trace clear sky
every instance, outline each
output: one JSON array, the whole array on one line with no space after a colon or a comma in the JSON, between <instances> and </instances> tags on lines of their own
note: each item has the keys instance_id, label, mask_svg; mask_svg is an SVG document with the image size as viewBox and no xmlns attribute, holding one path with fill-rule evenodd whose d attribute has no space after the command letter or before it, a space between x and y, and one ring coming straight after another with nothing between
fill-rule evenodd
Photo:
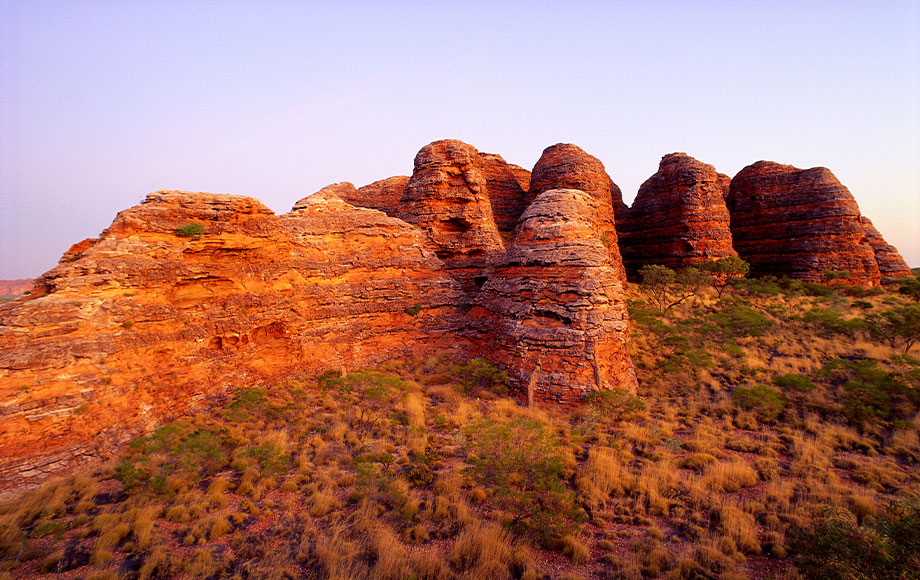
<instances>
[{"instance_id":1,"label":"clear sky","mask_svg":"<svg viewBox=\"0 0 920 580\"><path fill-rule=\"evenodd\" d=\"M920 266L920 0L888 1L563 2L437 1L164 1L160 2L0 0L0 278L35 277L53 266L69 245L108 227L117 212L138 203L146 193L165 188L253 195L280 214L298 199L332 182L350 181L359 186L391 175L410 174L417 149L436 139L457 138L530 169L548 144L572 141L602 160L629 204L642 181L655 172L662 155L682 150L730 175L761 158L804 167L827 166L851 189L861 208L913 266Z\"/></svg>"}]
</instances>

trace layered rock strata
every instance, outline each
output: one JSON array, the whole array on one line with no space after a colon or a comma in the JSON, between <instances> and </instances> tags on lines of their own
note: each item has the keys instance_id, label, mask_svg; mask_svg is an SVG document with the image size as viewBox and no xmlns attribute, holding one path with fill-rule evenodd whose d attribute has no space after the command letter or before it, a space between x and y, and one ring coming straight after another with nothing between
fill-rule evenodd
<instances>
[{"instance_id":1,"label":"layered rock strata","mask_svg":"<svg viewBox=\"0 0 920 580\"><path fill-rule=\"evenodd\" d=\"M543 404L573 405L591 391L618 387L636 391L636 376L627 352L628 320L618 254L601 240L602 201L580 190L550 190L540 194L522 215L515 238L478 295L470 315L477 328L495 342L490 354L517 376L530 401Z\"/></svg>"},{"instance_id":2,"label":"layered rock strata","mask_svg":"<svg viewBox=\"0 0 920 580\"><path fill-rule=\"evenodd\" d=\"M628 273L634 276L640 267L649 264L659 264L674 268L684 268L706 260L738 255L732 247L729 213L723 197L724 182L713 166L700 162L684 153L676 153L663 156L657 173L643 183L632 206L617 223L621 253Z\"/></svg>"},{"instance_id":3,"label":"layered rock strata","mask_svg":"<svg viewBox=\"0 0 920 580\"><path fill-rule=\"evenodd\" d=\"M493 215L497 227L501 233L513 233L519 218L526 208L528 203L527 194L524 183L529 185L530 175L525 169L509 164L499 155L482 153L483 171L485 178Z\"/></svg>"},{"instance_id":4,"label":"layered rock strata","mask_svg":"<svg viewBox=\"0 0 920 580\"><path fill-rule=\"evenodd\" d=\"M848 272L847 283L866 287L880 284L880 274L873 249L867 242L858 207L851 194L828 169L820 167L805 170L768 161L760 161L743 169L732 179L727 203L731 218L731 229L735 249L741 257L750 263L752 275L781 274L808 281L819 282L826 280L826 271Z\"/></svg>"},{"instance_id":5,"label":"layered rock strata","mask_svg":"<svg viewBox=\"0 0 920 580\"><path fill-rule=\"evenodd\" d=\"M120 213L101 237L75 245L55 268L37 280L30 299L0 305L0 494L33 485L52 475L108 457L123 443L169 419L193 411L236 386L253 386L294 374L376 364L393 357L415 356L439 348L464 351L470 344L458 330L462 325L456 305L462 302L462 292L417 228L377 211L349 206L328 190L299 202L295 211L278 217L256 200L239 196L161 192L149 195L142 204ZM189 225L203 225L200 235Z\"/></svg>"},{"instance_id":6,"label":"layered rock strata","mask_svg":"<svg viewBox=\"0 0 920 580\"><path fill-rule=\"evenodd\" d=\"M861 216L861 221L866 234L866 241L873 250L883 283L893 282L898 279L913 276L909 267L896 248L886 242L882 235L868 218Z\"/></svg>"},{"instance_id":7,"label":"layered rock strata","mask_svg":"<svg viewBox=\"0 0 920 580\"><path fill-rule=\"evenodd\" d=\"M529 193L529 199L534 200L539 194L552 189L573 189L583 191L597 200L598 204L596 220L601 239L607 246L609 251L616 254L614 261L618 277L625 283L626 273L622 265L615 220L615 212L625 213L627 208L623 202L620 190L607 173L602 162L575 145L561 143L546 148L533 168Z\"/></svg>"},{"instance_id":8,"label":"layered rock strata","mask_svg":"<svg viewBox=\"0 0 920 580\"><path fill-rule=\"evenodd\" d=\"M339 197L348 203L357 206L379 210L393 217L397 216L399 203L409 180L409 176L395 176L373 182L354 191L338 192Z\"/></svg>"},{"instance_id":9,"label":"layered rock strata","mask_svg":"<svg viewBox=\"0 0 920 580\"><path fill-rule=\"evenodd\" d=\"M475 293L485 271L505 249L495 221L489 196L483 161L476 148L457 140L443 140L431 143L420 150L415 159L413 174L406 186L398 208L400 218L420 228L448 269L469 294Z\"/></svg>"}]
</instances>

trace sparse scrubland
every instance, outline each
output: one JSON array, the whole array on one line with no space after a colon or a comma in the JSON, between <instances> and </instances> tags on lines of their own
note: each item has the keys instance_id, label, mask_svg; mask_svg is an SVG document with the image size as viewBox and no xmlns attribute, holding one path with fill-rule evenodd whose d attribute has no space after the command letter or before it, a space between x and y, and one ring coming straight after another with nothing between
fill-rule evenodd
<instances>
[{"instance_id":1,"label":"sparse scrubland","mask_svg":"<svg viewBox=\"0 0 920 580\"><path fill-rule=\"evenodd\" d=\"M632 357L640 377L638 396L619 390L595 394L575 411L528 409L514 400L507 376L486 361L443 353L343 375L336 371L233 392L226 406L175 422L131 443L119 459L103 469L47 484L0 508L0 577L141 578L503 579L780 578L918 578L920 566L920 354L884 322L918 304L909 284L868 291L785 280L737 280L724 290L701 287L671 306L665 288L629 287Z\"/></svg>"}]
</instances>

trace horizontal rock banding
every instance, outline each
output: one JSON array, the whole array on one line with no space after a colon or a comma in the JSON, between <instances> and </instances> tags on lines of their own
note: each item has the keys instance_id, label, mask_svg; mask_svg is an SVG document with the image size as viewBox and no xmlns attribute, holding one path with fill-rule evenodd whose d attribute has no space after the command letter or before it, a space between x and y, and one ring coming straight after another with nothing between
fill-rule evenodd
<instances>
[{"instance_id":1,"label":"horizontal rock banding","mask_svg":"<svg viewBox=\"0 0 920 580\"><path fill-rule=\"evenodd\" d=\"M644 265L659 264L674 268L685 268L706 260L738 255L732 245L729 214L723 196L723 190L726 185L725 176L718 174L713 166L702 163L684 153L673 153L662 158L658 172L643 183L632 206L617 223L623 260L628 272L633 276Z\"/></svg>"},{"instance_id":2,"label":"horizontal rock banding","mask_svg":"<svg viewBox=\"0 0 920 580\"><path fill-rule=\"evenodd\" d=\"M848 272L848 283L863 286L879 285L881 277L872 247L867 243L857 204L848 191L826 167L802 170L789 165L760 161L743 169L732 179L727 203L731 218L731 229L735 251L750 264L752 275L779 274L814 282L825 281L827 271Z\"/></svg>"}]
</instances>

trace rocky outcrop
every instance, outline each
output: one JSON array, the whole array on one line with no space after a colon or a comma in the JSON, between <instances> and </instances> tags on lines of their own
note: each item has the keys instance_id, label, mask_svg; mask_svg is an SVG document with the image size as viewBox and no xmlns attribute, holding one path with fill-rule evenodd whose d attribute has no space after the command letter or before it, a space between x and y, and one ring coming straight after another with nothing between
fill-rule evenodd
<instances>
[{"instance_id":1,"label":"rocky outcrop","mask_svg":"<svg viewBox=\"0 0 920 580\"><path fill-rule=\"evenodd\" d=\"M618 387L636 391L636 376L627 352L628 320L622 282L618 276L620 256L601 240L602 200L579 190L550 190L540 194L522 215L514 240L481 290L470 313L476 327L496 343L488 352L516 375L532 402L573 405L590 391Z\"/></svg>"},{"instance_id":2,"label":"rocky outcrop","mask_svg":"<svg viewBox=\"0 0 920 580\"><path fill-rule=\"evenodd\" d=\"M0 297L9 297L18 296L30 290L33 282L32 279L16 279L12 280L0 280Z\"/></svg>"},{"instance_id":3,"label":"rocky outcrop","mask_svg":"<svg viewBox=\"0 0 920 580\"><path fill-rule=\"evenodd\" d=\"M721 190L723 199L727 198L730 192L731 179L727 174L717 173L718 182Z\"/></svg>"},{"instance_id":4,"label":"rocky outcrop","mask_svg":"<svg viewBox=\"0 0 920 580\"><path fill-rule=\"evenodd\" d=\"M866 241L873 250L883 283L892 282L901 278L909 278L913 276L910 268L894 246L888 244L880 233L868 218L861 216L861 221L866 234Z\"/></svg>"},{"instance_id":5,"label":"rocky outcrop","mask_svg":"<svg viewBox=\"0 0 920 580\"><path fill-rule=\"evenodd\" d=\"M409 176L396 176L377 181L353 191L339 192L339 197L348 203L356 206L379 210L391 216L396 217L400 199L409 180Z\"/></svg>"},{"instance_id":6,"label":"rocky outcrop","mask_svg":"<svg viewBox=\"0 0 920 580\"><path fill-rule=\"evenodd\" d=\"M464 351L470 344L460 331L462 292L416 228L377 211L349 206L328 189L298 202L296 210L278 217L254 198L164 191L149 195L142 204L120 213L100 238L83 243L68 252L58 266L37 280L30 298L0 305L0 494L33 485L53 475L109 457L120 444L173 418L199 408L237 386L252 386L301 373L376 364L393 357L414 356L440 348Z\"/></svg>"},{"instance_id":7,"label":"rocky outcrop","mask_svg":"<svg viewBox=\"0 0 920 580\"><path fill-rule=\"evenodd\" d=\"M431 143L420 150L415 159L413 174L405 188L398 210L399 217L421 229L449 270L468 293L476 293L478 281L485 271L505 249L493 215L482 158L474 147L457 140L443 140Z\"/></svg>"},{"instance_id":8,"label":"rocky outcrop","mask_svg":"<svg viewBox=\"0 0 920 580\"><path fill-rule=\"evenodd\" d=\"M483 161L483 173L486 179L488 194L491 204L494 220L500 232L513 234L519 218L528 205L527 193L522 184L522 180L529 184L529 172L519 167L508 164L500 155L495 154L481 153L481 157Z\"/></svg>"},{"instance_id":9,"label":"rocky outcrop","mask_svg":"<svg viewBox=\"0 0 920 580\"><path fill-rule=\"evenodd\" d=\"M341 182L333 184L327 185L315 193L299 200L293 206L292 211L296 211L310 207L317 199L325 199L336 198L344 201L348 197L352 197L356 195L357 191L354 185L349 182ZM312 196L318 196L314 200Z\"/></svg>"},{"instance_id":10,"label":"rocky outcrop","mask_svg":"<svg viewBox=\"0 0 920 580\"><path fill-rule=\"evenodd\" d=\"M684 268L706 260L737 255L732 246L732 238L729 226L729 214L723 196L724 182L713 166L700 162L684 153L673 153L663 157L657 173L643 183L632 206L622 219L617 220L620 249L627 272L633 275L645 264L659 264L674 268Z\"/></svg>"},{"instance_id":11,"label":"rocky outcrop","mask_svg":"<svg viewBox=\"0 0 920 580\"><path fill-rule=\"evenodd\" d=\"M828 169L822 167L805 170L772 162L760 161L743 169L732 179L727 203L731 219L731 230L735 249L741 257L751 263L751 274L780 274L817 283L824 280L826 271L848 272L848 283L861 286L879 285L880 274L873 249L867 242L858 207L851 194Z\"/></svg>"},{"instance_id":12,"label":"rocky outcrop","mask_svg":"<svg viewBox=\"0 0 920 580\"><path fill-rule=\"evenodd\" d=\"M552 189L575 189L587 193L598 201L597 227L602 241L606 244L610 252L618 255L613 261L619 278L625 283L626 275L619 253L618 239L615 222L615 212L625 213L627 208L623 202L620 190L609 176L600 160L588 154L576 145L560 143L546 148L532 171L529 199L533 201L539 194Z\"/></svg>"}]
</instances>

